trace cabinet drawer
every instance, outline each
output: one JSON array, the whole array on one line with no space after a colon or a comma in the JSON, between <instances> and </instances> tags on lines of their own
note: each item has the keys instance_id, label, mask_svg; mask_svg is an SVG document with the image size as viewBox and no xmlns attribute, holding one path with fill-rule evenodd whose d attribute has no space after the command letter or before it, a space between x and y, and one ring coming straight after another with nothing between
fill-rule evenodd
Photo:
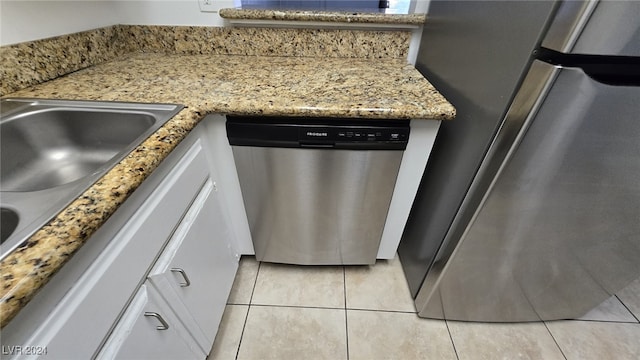
<instances>
[{"instance_id":1,"label":"cabinet drawer","mask_svg":"<svg viewBox=\"0 0 640 360\"><path fill-rule=\"evenodd\" d=\"M176 312L204 351L208 353L212 346L238 266L238 261L231 247L231 230L226 222L217 190L212 180L208 179L161 256L149 275L149 279Z\"/></svg>"},{"instance_id":2,"label":"cabinet drawer","mask_svg":"<svg viewBox=\"0 0 640 360\"><path fill-rule=\"evenodd\" d=\"M101 359L165 359L169 360L178 359L201 359L206 356L188 339L182 336L186 333L179 321L163 302L153 288L143 284L109 339L96 358Z\"/></svg>"}]
</instances>

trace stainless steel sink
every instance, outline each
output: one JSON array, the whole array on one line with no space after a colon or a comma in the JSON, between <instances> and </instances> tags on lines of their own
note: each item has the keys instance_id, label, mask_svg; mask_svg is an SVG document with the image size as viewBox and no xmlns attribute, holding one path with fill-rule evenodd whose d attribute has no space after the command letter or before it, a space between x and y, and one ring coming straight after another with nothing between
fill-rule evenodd
<instances>
[{"instance_id":1,"label":"stainless steel sink","mask_svg":"<svg viewBox=\"0 0 640 360\"><path fill-rule=\"evenodd\" d=\"M0 190L5 191L30 191L41 190L58 186L80 179L94 172L125 148L154 124L156 120L152 115L143 113L131 113L112 111L97 111L81 109L44 109L18 114L4 120L1 126L1 157Z\"/></svg>"},{"instance_id":2,"label":"stainless steel sink","mask_svg":"<svg viewBox=\"0 0 640 360\"><path fill-rule=\"evenodd\" d=\"M184 107L174 104L153 104L30 99L1 99L0 104L0 193L2 236L2 248L0 258L5 256L19 245L101 177L137 146Z\"/></svg>"},{"instance_id":3,"label":"stainless steel sink","mask_svg":"<svg viewBox=\"0 0 640 360\"><path fill-rule=\"evenodd\" d=\"M4 208L0 208L0 240L2 243L11 236L11 235L15 230L19 222L19 218L16 212L10 209Z\"/></svg>"}]
</instances>

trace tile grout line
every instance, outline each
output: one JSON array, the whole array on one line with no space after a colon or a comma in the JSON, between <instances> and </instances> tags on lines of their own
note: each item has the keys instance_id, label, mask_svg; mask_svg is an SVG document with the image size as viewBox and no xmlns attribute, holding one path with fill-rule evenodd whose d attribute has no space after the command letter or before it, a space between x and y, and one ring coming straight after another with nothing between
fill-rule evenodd
<instances>
[{"instance_id":1,"label":"tile grout line","mask_svg":"<svg viewBox=\"0 0 640 360\"><path fill-rule=\"evenodd\" d=\"M447 331L449 335L456 359L460 360L459 359L459 357L456 346L451 333L447 320L443 320L447 329Z\"/></svg>"},{"instance_id":2,"label":"tile grout line","mask_svg":"<svg viewBox=\"0 0 640 360\"><path fill-rule=\"evenodd\" d=\"M289 305L269 304L251 304L252 307L269 307L284 308L305 309L311 309L332 310L344 310L344 308L340 307L328 307L318 306L296 305Z\"/></svg>"},{"instance_id":3,"label":"tile grout line","mask_svg":"<svg viewBox=\"0 0 640 360\"><path fill-rule=\"evenodd\" d=\"M549 320L552 321L561 321L574 322L595 323L616 324L623 324L640 325L640 322L621 321L613 320L601 320L581 319L559 319L555 320Z\"/></svg>"},{"instance_id":4,"label":"tile grout line","mask_svg":"<svg viewBox=\"0 0 640 360\"><path fill-rule=\"evenodd\" d=\"M614 295L618 300L636 320L639 324L640 322L640 320L628 307L618 296L619 295Z\"/></svg>"},{"instance_id":5,"label":"tile grout line","mask_svg":"<svg viewBox=\"0 0 640 360\"><path fill-rule=\"evenodd\" d=\"M548 326L546 321L542 321L542 322L550 335L552 338L557 347L564 358L565 359L567 359L567 357L556 339L553 334L550 330Z\"/></svg>"},{"instance_id":6,"label":"tile grout line","mask_svg":"<svg viewBox=\"0 0 640 360\"><path fill-rule=\"evenodd\" d=\"M376 309L358 308L348 308L347 306L347 310L361 311L378 312L391 313L408 314L412 314L417 315L417 312L413 311L393 310Z\"/></svg>"},{"instance_id":7,"label":"tile grout line","mask_svg":"<svg viewBox=\"0 0 640 360\"><path fill-rule=\"evenodd\" d=\"M554 321L561 321L582 322L603 323L616 324L639 324L640 322L636 321L629 321L609 320L602 320L582 319L565 319L561 320L551 320Z\"/></svg>"},{"instance_id":8,"label":"tile grout line","mask_svg":"<svg viewBox=\"0 0 640 360\"><path fill-rule=\"evenodd\" d=\"M349 360L349 344L348 325L348 319L347 302L347 298L346 277L346 270L344 265L343 267L343 290L344 304L345 324L346 346L347 356L347 360Z\"/></svg>"},{"instance_id":9,"label":"tile grout line","mask_svg":"<svg viewBox=\"0 0 640 360\"><path fill-rule=\"evenodd\" d=\"M239 355L239 351L241 346L244 334L248 320L249 312L251 308L251 305L255 289L257 282L257 280L261 265L261 262L258 262L258 270L257 270L249 301L248 307L244 322L243 327L237 349L235 359L237 360Z\"/></svg>"},{"instance_id":10,"label":"tile grout line","mask_svg":"<svg viewBox=\"0 0 640 360\"><path fill-rule=\"evenodd\" d=\"M242 341L246 327L246 323L247 324L250 307L250 305L249 305L246 313L240 338L236 352L235 359L237 360L239 355L239 352Z\"/></svg>"}]
</instances>

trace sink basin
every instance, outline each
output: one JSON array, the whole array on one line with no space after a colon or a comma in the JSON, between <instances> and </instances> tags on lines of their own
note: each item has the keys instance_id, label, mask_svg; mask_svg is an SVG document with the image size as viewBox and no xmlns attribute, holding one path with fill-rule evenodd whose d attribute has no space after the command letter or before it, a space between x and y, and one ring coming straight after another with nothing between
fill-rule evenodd
<instances>
[{"instance_id":1,"label":"sink basin","mask_svg":"<svg viewBox=\"0 0 640 360\"><path fill-rule=\"evenodd\" d=\"M31 99L0 99L0 192L2 247L0 259L7 255L87 189L148 137L182 109L183 105Z\"/></svg>"},{"instance_id":2,"label":"sink basin","mask_svg":"<svg viewBox=\"0 0 640 360\"><path fill-rule=\"evenodd\" d=\"M77 180L93 173L115 156L154 124L156 120L153 116L143 113L131 113L111 111L96 111L80 109L47 109L22 113L0 123L0 190L5 191L34 191L58 186Z\"/></svg>"},{"instance_id":3,"label":"sink basin","mask_svg":"<svg viewBox=\"0 0 640 360\"><path fill-rule=\"evenodd\" d=\"M11 235L17 227L19 222L19 218L16 212L10 209L4 208L0 208L0 244L4 243Z\"/></svg>"}]
</instances>

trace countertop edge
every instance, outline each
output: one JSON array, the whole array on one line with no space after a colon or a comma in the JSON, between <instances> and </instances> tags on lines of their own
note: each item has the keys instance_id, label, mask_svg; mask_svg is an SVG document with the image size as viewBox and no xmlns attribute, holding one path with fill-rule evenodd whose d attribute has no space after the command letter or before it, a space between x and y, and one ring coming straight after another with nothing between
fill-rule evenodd
<instances>
[{"instance_id":1,"label":"countertop edge","mask_svg":"<svg viewBox=\"0 0 640 360\"><path fill-rule=\"evenodd\" d=\"M380 24L413 25L423 25L426 20L426 14L394 14L359 12L340 12L318 11L283 10L249 9L227 8L219 10L219 14L222 18L238 20L269 20L292 21L306 21L336 23Z\"/></svg>"}]
</instances>

